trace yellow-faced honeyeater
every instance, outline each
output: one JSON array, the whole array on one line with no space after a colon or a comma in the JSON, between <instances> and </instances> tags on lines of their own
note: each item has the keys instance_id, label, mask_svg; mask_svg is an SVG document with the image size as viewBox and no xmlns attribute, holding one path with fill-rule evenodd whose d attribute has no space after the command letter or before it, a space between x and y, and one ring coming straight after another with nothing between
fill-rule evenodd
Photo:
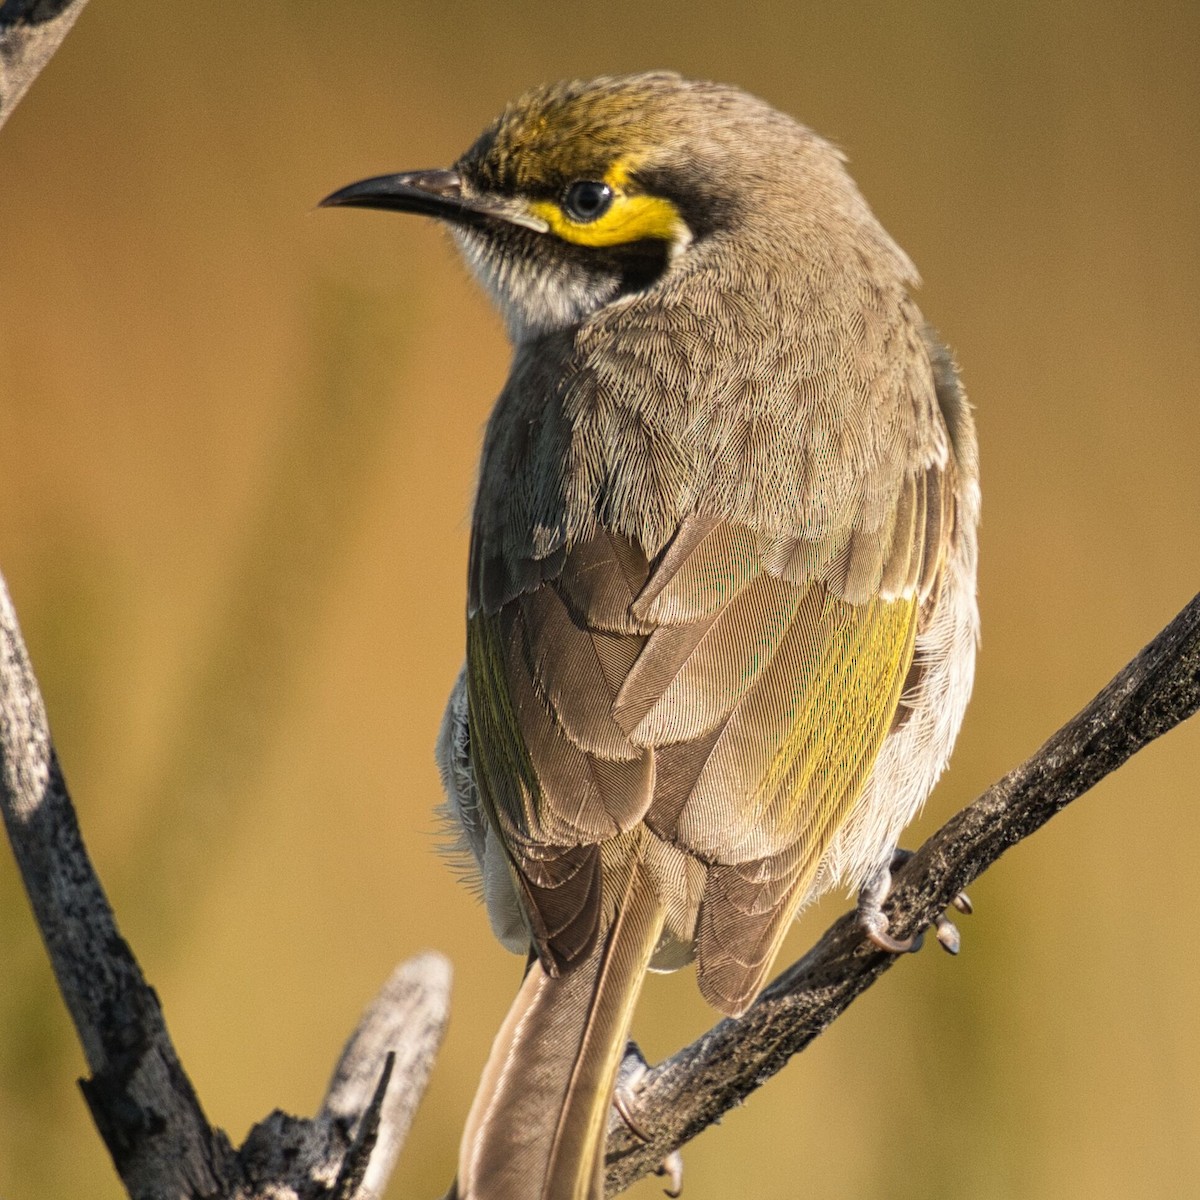
<instances>
[{"instance_id":1,"label":"yellow-faced honeyeater","mask_svg":"<svg viewBox=\"0 0 1200 1200\"><path fill-rule=\"evenodd\" d=\"M514 349L511 372L488 423L474 510L468 580L466 664L451 697L437 750L451 809L478 864L491 925L507 947L532 952L529 970L492 1050L463 1138L456 1188L460 1200L583 1200L601 1196L605 1118L643 974L695 961L701 993L722 1012L740 1014L756 996L797 909L837 882L863 887L862 920L879 944L896 949L879 906L898 838L944 769L970 692L976 643L977 448L972 418L948 355L910 297L918 274L863 201L835 148L787 116L735 88L654 73L542 86L509 106L452 168L381 176L345 187L325 202L422 213L442 220L503 314Z\"/></svg>"}]
</instances>

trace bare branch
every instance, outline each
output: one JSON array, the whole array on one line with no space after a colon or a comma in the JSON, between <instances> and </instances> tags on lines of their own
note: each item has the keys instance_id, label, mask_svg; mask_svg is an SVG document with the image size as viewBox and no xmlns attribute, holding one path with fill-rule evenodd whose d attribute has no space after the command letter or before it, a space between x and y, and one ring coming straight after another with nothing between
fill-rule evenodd
<instances>
[{"instance_id":1,"label":"bare branch","mask_svg":"<svg viewBox=\"0 0 1200 1200\"><path fill-rule=\"evenodd\" d=\"M901 871L886 907L897 938L927 927L955 896L997 859L1149 743L1200 709L1200 594L1090 704L1036 752L935 833ZM896 960L866 942L851 913L838 920L807 955L776 979L742 1018L725 1020L646 1075L626 1108L630 1121L650 1140L640 1141L616 1113L610 1117L607 1194L621 1192L759 1087L815 1038Z\"/></svg>"},{"instance_id":2,"label":"bare branch","mask_svg":"<svg viewBox=\"0 0 1200 1200\"><path fill-rule=\"evenodd\" d=\"M451 970L446 959L437 953L425 953L399 965L368 1008L339 1059L320 1112L312 1119L299 1119L277 1110L253 1128L236 1156L242 1189L233 1194L240 1200L261 1196L272 1200L319 1195L371 1200L383 1193L424 1090L447 1022Z\"/></svg>"},{"instance_id":3,"label":"bare branch","mask_svg":"<svg viewBox=\"0 0 1200 1200\"><path fill-rule=\"evenodd\" d=\"M381 1194L420 1100L447 1020L450 966L439 955L425 954L398 968L368 1010L340 1059L321 1112L311 1121L276 1112L254 1128L236 1155L223 1132L210 1126L172 1044L158 999L122 936L84 845L50 737L45 709L4 581L0 578L0 807L31 905L93 1077L80 1084L122 1182L134 1200L160 1200L164 1197L288 1197L320 1194L341 1179L345 1196ZM379 1074L387 1062L395 1063L395 1081L389 1090Z\"/></svg>"},{"instance_id":4,"label":"bare branch","mask_svg":"<svg viewBox=\"0 0 1200 1200\"><path fill-rule=\"evenodd\" d=\"M0 577L0 809L56 978L81 1040L92 1077L80 1082L94 1119L130 1196L140 1200L220 1196L243 1200L333 1195L342 1200L381 1194L427 1082L447 1017L450 971L442 957L428 953L398 967L362 1019L341 1056L320 1114L308 1121L277 1111L254 1127L236 1155L223 1131L210 1126L171 1042L159 1002L118 929L105 893L88 857L51 740L45 709L4 582ZM0 5L0 126L65 36L87 0L8 0Z\"/></svg>"},{"instance_id":5,"label":"bare branch","mask_svg":"<svg viewBox=\"0 0 1200 1200\"><path fill-rule=\"evenodd\" d=\"M448 1010L451 974L449 962L440 954L426 953L399 966L364 1015L338 1062L317 1120L352 1128L360 1113L368 1112L374 1103L372 1088L386 1057L394 1058L394 1082L383 1099L378 1131L368 1167L361 1179L367 1197L381 1194L408 1132L419 1101L424 1092L445 1027Z\"/></svg>"},{"instance_id":6,"label":"bare branch","mask_svg":"<svg viewBox=\"0 0 1200 1200\"><path fill-rule=\"evenodd\" d=\"M354 1200L364 1182L371 1158L378 1141L383 1108L395 1063L395 1052L388 1051L383 1070L369 1105L363 1113L350 1148L346 1154L329 1200Z\"/></svg>"},{"instance_id":7,"label":"bare branch","mask_svg":"<svg viewBox=\"0 0 1200 1200\"><path fill-rule=\"evenodd\" d=\"M53 55L82 10L88 0L7 0L0 4L0 127L4 124L31 84Z\"/></svg>"},{"instance_id":8,"label":"bare branch","mask_svg":"<svg viewBox=\"0 0 1200 1200\"><path fill-rule=\"evenodd\" d=\"M81 1087L122 1177L133 1196L212 1194L224 1186L229 1170L229 1144L210 1128L171 1044L159 1003L119 931L104 891L89 861L51 741L43 703L20 634L7 590L0 580L0 806L12 846L61 991L78 1032L92 1077Z\"/></svg>"},{"instance_id":9,"label":"bare branch","mask_svg":"<svg viewBox=\"0 0 1200 1200\"><path fill-rule=\"evenodd\" d=\"M438 955L424 955L398 968L367 1011L340 1058L321 1111L310 1121L275 1112L254 1128L236 1154L223 1132L210 1126L171 1043L160 1006L120 931L85 849L50 737L44 708L4 583L0 578L0 809L64 999L75 1022L92 1076L80 1085L130 1196L140 1198L229 1196L237 1200L322 1194L345 1200L381 1194L422 1095L446 1023L449 965ZM886 908L897 937L926 927L954 896L999 857L1144 746L1200 708L1200 595L1091 704L1029 759L946 824L903 868ZM743 1018L723 1022L647 1074L609 1127L608 1193L620 1192L741 1101L815 1038L895 961L866 942L852 914L837 921L812 950L770 985ZM0 126L70 29L86 0L8 0L0 5Z\"/></svg>"}]
</instances>

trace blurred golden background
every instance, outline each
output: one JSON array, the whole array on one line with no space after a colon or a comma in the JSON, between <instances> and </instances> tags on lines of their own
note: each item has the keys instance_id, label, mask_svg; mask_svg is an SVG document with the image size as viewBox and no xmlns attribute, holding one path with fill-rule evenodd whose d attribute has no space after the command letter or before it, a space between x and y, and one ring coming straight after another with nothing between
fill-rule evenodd
<instances>
[{"instance_id":1,"label":"blurred golden background","mask_svg":"<svg viewBox=\"0 0 1200 1200\"><path fill-rule=\"evenodd\" d=\"M0 562L20 612L88 843L209 1115L237 1140L274 1106L311 1113L344 1038L396 960L431 945L449 954L457 971L450 1033L389 1195L435 1198L451 1177L458 1130L485 1052L521 972L436 852L434 732L462 651L467 518L482 424L507 368L500 327L438 229L411 218L312 209L334 187L373 173L449 163L508 98L541 79L659 66L741 83L842 144L868 200L925 274L921 306L957 352L978 414L984 462L983 645L975 698L950 772L909 841L914 844L1057 729L1200 587L1200 6L1183 3L819 4L503 5L272 0L236 8L95 0L0 137ZM1200 1194L1200 1036L1196 848L1200 843L1200 722L1150 748L983 878L958 962L930 950L901 964L780 1077L685 1151L687 1198L1179 1197ZM10 859L0 851L0 1188L6 1200L123 1196L74 1082L84 1067ZM712 1023L687 974L649 982L635 1030L655 1058ZM789 946L797 955L846 903L837 896L806 917Z\"/></svg>"}]
</instances>

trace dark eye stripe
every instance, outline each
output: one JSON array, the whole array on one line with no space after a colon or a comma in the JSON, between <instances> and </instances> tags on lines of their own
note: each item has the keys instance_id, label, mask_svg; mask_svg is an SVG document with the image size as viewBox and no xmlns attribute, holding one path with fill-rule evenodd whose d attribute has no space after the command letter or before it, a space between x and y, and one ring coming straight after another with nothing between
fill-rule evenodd
<instances>
[{"instance_id":1,"label":"dark eye stripe","mask_svg":"<svg viewBox=\"0 0 1200 1200\"><path fill-rule=\"evenodd\" d=\"M562 204L563 211L573 220L582 223L595 221L607 211L613 200L613 189L604 182L592 180L582 180L571 184L564 193Z\"/></svg>"}]
</instances>

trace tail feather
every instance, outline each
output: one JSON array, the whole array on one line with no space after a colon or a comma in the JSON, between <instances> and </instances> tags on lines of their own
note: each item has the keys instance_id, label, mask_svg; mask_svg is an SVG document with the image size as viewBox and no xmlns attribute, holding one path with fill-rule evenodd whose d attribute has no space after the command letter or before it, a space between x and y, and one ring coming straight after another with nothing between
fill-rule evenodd
<instances>
[{"instance_id":1,"label":"tail feather","mask_svg":"<svg viewBox=\"0 0 1200 1200\"><path fill-rule=\"evenodd\" d=\"M603 1195L603 1150L608 1108L638 993L663 925L663 910L640 862L635 862L611 924L588 956L555 979L547 975L538 961L533 963L496 1038L467 1121L461 1145L457 1189L458 1200L599 1200Z\"/></svg>"}]
</instances>

